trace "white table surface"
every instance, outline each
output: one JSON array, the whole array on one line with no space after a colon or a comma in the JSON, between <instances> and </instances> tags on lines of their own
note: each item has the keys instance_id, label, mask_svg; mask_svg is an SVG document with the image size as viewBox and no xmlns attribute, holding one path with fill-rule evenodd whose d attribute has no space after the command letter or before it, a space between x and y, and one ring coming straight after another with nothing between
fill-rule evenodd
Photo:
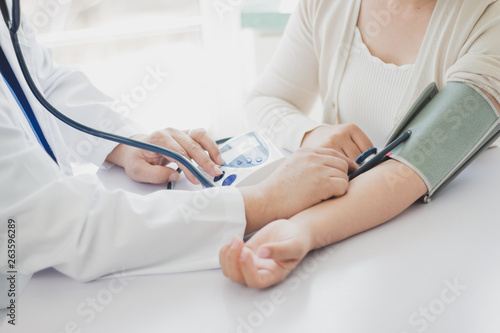
<instances>
[{"instance_id":1,"label":"white table surface","mask_svg":"<svg viewBox=\"0 0 500 333\"><path fill-rule=\"evenodd\" d=\"M416 204L391 222L311 254L284 283L265 290L253 290L231 282L218 270L97 281L85 284L76 282L52 269L36 273L18 302L18 326L4 325L0 328L0 332L34 332L38 333L89 332L336 332L350 333L381 332L387 333L442 332L500 332L500 167L500 149L493 149L486 152L429 204ZM104 176L111 187L119 180L125 187L138 192L146 193L159 188L124 181L118 169Z\"/></svg>"}]
</instances>

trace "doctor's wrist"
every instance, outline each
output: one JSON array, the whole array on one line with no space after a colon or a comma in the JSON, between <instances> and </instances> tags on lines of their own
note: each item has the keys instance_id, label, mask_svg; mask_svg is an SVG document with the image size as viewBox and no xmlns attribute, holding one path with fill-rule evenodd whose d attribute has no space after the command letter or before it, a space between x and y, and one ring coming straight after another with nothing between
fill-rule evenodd
<instances>
[{"instance_id":1,"label":"doctor's wrist","mask_svg":"<svg viewBox=\"0 0 500 333\"><path fill-rule=\"evenodd\" d=\"M108 162L118 166L123 167L124 163L124 152L127 148L122 144L118 144L111 152L106 158L106 162Z\"/></svg>"},{"instance_id":2,"label":"doctor's wrist","mask_svg":"<svg viewBox=\"0 0 500 333\"><path fill-rule=\"evenodd\" d=\"M126 163L132 159L131 155L133 154L136 148L122 144L118 144L107 156L106 161L113 164L124 168L126 165ZM140 134L129 137L132 139L141 141L147 136Z\"/></svg>"}]
</instances>

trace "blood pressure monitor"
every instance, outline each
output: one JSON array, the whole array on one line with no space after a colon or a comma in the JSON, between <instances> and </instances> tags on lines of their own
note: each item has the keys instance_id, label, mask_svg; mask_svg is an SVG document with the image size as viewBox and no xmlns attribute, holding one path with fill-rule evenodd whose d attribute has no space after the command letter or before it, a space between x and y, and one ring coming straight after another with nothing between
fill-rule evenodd
<instances>
[{"instance_id":1,"label":"blood pressure monitor","mask_svg":"<svg viewBox=\"0 0 500 333\"><path fill-rule=\"evenodd\" d=\"M212 183L216 186L231 186L242 187L257 184L265 179L282 163L285 158L283 154L268 140L262 135L257 132L251 132L236 137L219 146L224 163L221 167L223 174L215 178L209 175L199 168Z\"/></svg>"}]
</instances>

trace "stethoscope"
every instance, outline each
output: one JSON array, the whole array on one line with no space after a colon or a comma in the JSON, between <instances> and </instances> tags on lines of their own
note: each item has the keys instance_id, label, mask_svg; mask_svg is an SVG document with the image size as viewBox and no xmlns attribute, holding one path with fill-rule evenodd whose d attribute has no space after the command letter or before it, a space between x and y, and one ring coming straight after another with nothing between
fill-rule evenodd
<instances>
[{"instance_id":1,"label":"stethoscope","mask_svg":"<svg viewBox=\"0 0 500 333\"><path fill-rule=\"evenodd\" d=\"M203 187L208 188L216 186L208 180L188 159L176 152L166 148L113 134L95 129L82 124L68 117L56 109L51 103L47 101L43 95L38 89L31 76L28 69L19 43L17 34L21 23L21 17L20 0L13 0L12 9L12 19L9 16L6 0L0 2L3 18L9 30L15 53L24 77L31 91L36 98L49 113L64 123L77 130L96 137L163 155L172 159L184 166L188 170L197 178ZM350 174L349 179L351 180L381 163L388 158L388 154L396 147L407 140L411 136L411 131L406 131L395 140L384 148L380 153L376 154L376 149L373 148L363 153L357 160L358 164L362 164L357 170ZM226 139L216 142L219 144L223 143ZM368 161L364 160L371 157Z\"/></svg>"},{"instance_id":2,"label":"stethoscope","mask_svg":"<svg viewBox=\"0 0 500 333\"><path fill-rule=\"evenodd\" d=\"M209 188L214 186L188 159L176 152L166 148L113 134L95 129L82 124L68 117L56 109L51 103L47 101L43 95L38 89L31 76L28 69L19 43L17 34L20 27L21 17L20 0L13 0L12 9L12 19L9 16L6 0L3 0L0 4L5 22L9 30L15 53L24 77L29 87L33 94L46 110L59 120L77 130L99 138L145 150L160 154L170 158L181 164L197 178L203 187Z\"/></svg>"}]
</instances>

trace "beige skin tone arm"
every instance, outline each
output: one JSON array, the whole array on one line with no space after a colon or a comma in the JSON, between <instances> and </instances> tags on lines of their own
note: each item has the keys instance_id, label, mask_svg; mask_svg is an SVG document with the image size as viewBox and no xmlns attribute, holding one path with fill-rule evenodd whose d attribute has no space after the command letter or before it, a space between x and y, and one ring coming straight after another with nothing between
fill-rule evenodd
<instances>
[{"instance_id":1,"label":"beige skin tone arm","mask_svg":"<svg viewBox=\"0 0 500 333\"><path fill-rule=\"evenodd\" d=\"M291 217L299 212L334 196L342 196L348 189L348 170L352 171L356 169L357 165L342 154L332 149L324 148L303 148L291 155L267 180L256 185L244 187L239 189L243 199L245 208L246 225L245 234L251 233L261 228L272 221ZM188 159L193 159L208 172L213 176L218 176L221 172L217 165L223 163L221 154L215 142L209 138L205 130L199 129L188 131L182 131L171 128L157 131L149 135L138 135L133 138L175 150ZM175 181L179 180L179 175L175 170L165 167L168 160L161 155L121 144L108 155L107 161L123 167L129 177L135 181L161 184L168 181ZM195 177L184 168L187 178L193 183L198 183Z\"/></svg>"},{"instance_id":2,"label":"beige skin tone arm","mask_svg":"<svg viewBox=\"0 0 500 333\"><path fill-rule=\"evenodd\" d=\"M275 221L264 227L245 244L236 237L220 251L220 261L224 274L233 281L255 288L265 288L280 282L296 267L309 251L334 243L377 226L389 220L403 211L427 191L425 184L418 175L406 166L394 160L389 160L351 181L348 191L344 196L323 202L296 215L290 219Z\"/></svg>"},{"instance_id":3,"label":"beige skin tone arm","mask_svg":"<svg viewBox=\"0 0 500 333\"><path fill-rule=\"evenodd\" d=\"M319 241L313 234L312 248L319 247L341 240L387 221L400 213L426 192L425 185L418 175L407 167L394 161L389 161L352 181L347 196L323 203L292 218L311 222L311 229L318 228L320 232L312 232L318 235L325 234L328 226L336 225L335 232L330 235L331 240L326 243ZM372 54L382 59L387 63L393 63L399 65L414 63L437 1L433 0L375 0L362 2L358 25L362 33L373 18L371 13L385 9L391 6L398 5L399 14L393 16L387 27L383 27L377 36L366 36L364 40ZM500 103L490 94L483 90L498 110L500 110ZM333 215L337 216L334 223L329 217Z\"/></svg>"},{"instance_id":4,"label":"beige skin tone arm","mask_svg":"<svg viewBox=\"0 0 500 333\"><path fill-rule=\"evenodd\" d=\"M326 201L299 213L288 220L275 221L266 226L244 245L240 239L234 238L231 243L222 248L220 254L220 261L224 274L232 280L256 288L265 288L280 282L293 270L309 251L337 242L375 227L388 221L398 215L427 192L426 184L411 168L395 160L389 160L351 181L347 193L341 197ZM485 93L500 112L500 103L489 94Z\"/></svg>"},{"instance_id":5,"label":"beige skin tone arm","mask_svg":"<svg viewBox=\"0 0 500 333\"><path fill-rule=\"evenodd\" d=\"M263 228L269 222L285 218L289 218L304 210L332 197L344 195L348 188L348 170L355 170L356 164L332 149L320 148L314 149L301 149L293 154L269 177L264 181L256 185L239 188L243 198L245 207L246 224L245 235Z\"/></svg>"},{"instance_id":6,"label":"beige skin tone arm","mask_svg":"<svg viewBox=\"0 0 500 333\"><path fill-rule=\"evenodd\" d=\"M389 160L370 171L361 175L350 182L349 190L345 196L322 203L295 216L290 220L300 223L307 223L310 230L310 250L322 247L339 241L379 225L398 215L426 193L427 189L422 179L411 169L407 166L394 160ZM482 90L489 98L500 113L500 103L490 94Z\"/></svg>"},{"instance_id":7,"label":"beige skin tone arm","mask_svg":"<svg viewBox=\"0 0 500 333\"><path fill-rule=\"evenodd\" d=\"M390 160L351 181L348 192L345 196L319 204L295 216L290 220L299 223L306 223L310 231L309 250L319 248L342 240L377 226L389 220L398 215L427 192L425 184L419 176L408 167L394 160Z\"/></svg>"},{"instance_id":8,"label":"beige skin tone arm","mask_svg":"<svg viewBox=\"0 0 500 333\"><path fill-rule=\"evenodd\" d=\"M353 180L350 184L347 194L342 197L324 202L300 213L288 220L275 221L263 228L245 244L239 239L234 238L231 243L221 249L220 261L224 274L234 281L256 288L264 288L280 282L290 273L309 251L344 239L380 225L398 215L428 191L420 176L408 167L394 160L389 160ZM365 43L373 55L388 63L399 65L414 63L417 57L437 0L368 0L362 2L358 24ZM393 15L387 25L382 27L376 36L365 33L369 23L373 18L372 13L398 4L399 15ZM323 146L336 149L328 144L336 140L330 140L334 133L326 131L328 127L321 127L314 142L326 142ZM499 111L500 104L493 96L483 91ZM304 138L305 143L310 138Z\"/></svg>"}]
</instances>

